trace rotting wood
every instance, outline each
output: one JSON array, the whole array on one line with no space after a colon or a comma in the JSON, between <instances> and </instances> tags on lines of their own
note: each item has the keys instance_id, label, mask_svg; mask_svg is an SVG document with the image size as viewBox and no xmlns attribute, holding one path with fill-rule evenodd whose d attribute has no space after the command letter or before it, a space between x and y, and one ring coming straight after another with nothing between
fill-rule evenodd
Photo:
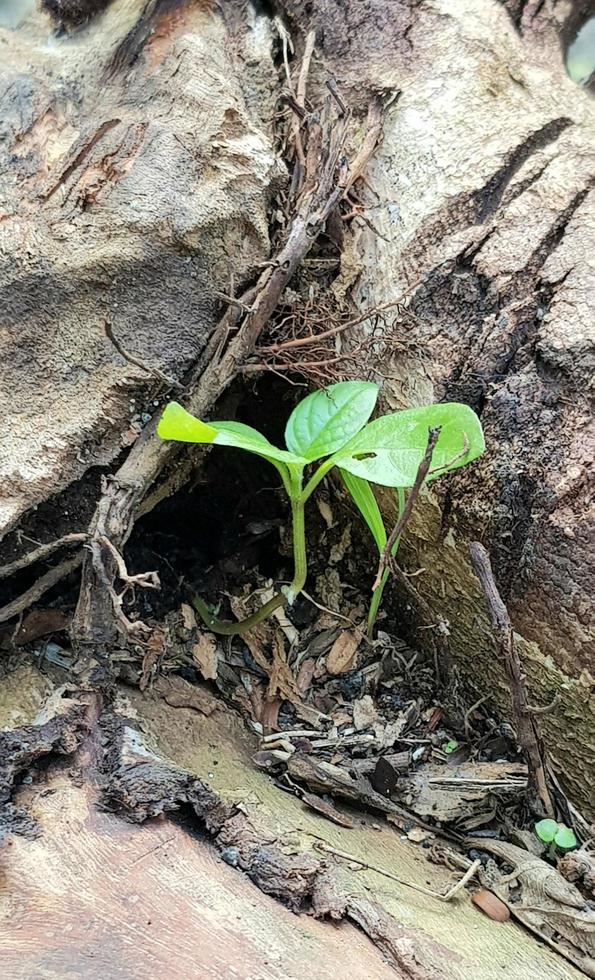
<instances>
[{"instance_id":1,"label":"rotting wood","mask_svg":"<svg viewBox=\"0 0 595 980\"><path fill-rule=\"evenodd\" d=\"M515 644L514 635L507 609L498 592L487 551L479 542L472 542L468 548L487 603L499 651L504 663L510 686L510 690L518 740L528 765L528 788L533 808L549 816L555 814L546 773L545 753L540 736L535 711L530 709L524 672Z\"/></svg>"},{"instance_id":2,"label":"rotting wood","mask_svg":"<svg viewBox=\"0 0 595 980\"><path fill-rule=\"evenodd\" d=\"M422 886L417 883L404 880L392 872L369 863L348 853L329 846L324 841L318 841L313 845L316 849L333 855L342 859L359 865L363 868L373 871L396 882L442 902L448 903L463 889L477 872L481 864L479 859L473 861L462 877L449 888L445 894Z\"/></svg>"},{"instance_id":3,"label":"rotting wood","mask_svg":"<svg viewBox=\"0 0 595 980\"><path fill-rule=\"evenodd\" d=\"M307 165L303 189L296 203L296 211L285 243L261 273L257 284L240 297L240 307L228 310L214 334L200 363L201 373L191 372L187 384L187 408L195 414L204 416L233 379L251 352L278 303L283 290L310 249L329 216L357 177L376 144L368 140L365 154L356 156L357 167L350 171L343 159L349 119L348 114L337 117L329 98L319 118L314 116L309 120ZM74 647L87 656L97 655L107 665L107 654L122 623L113 586L117 568L113 557L104 557L99 550L98 542L106 538L119 552L130 534L139 505L166 465L176 458L178 448L157 439L155 418L144 431L120 469L107 482L90 529L90 552L84 560L79 598L72 629ZM235 333L228 343L229 335L234 328Z\"/></svg>"},{"instance_id":4,"label":"rotting wood","mask_svg":"<svg viewBox=\"0 0 595 980\"><path fill-rule=\"evenodd\" d=\"M322 792L357 803L363 807L377 810L388 815L394 823L402 828L415 824L434 833L438 833L450 840L461 840L460 836L443 828L439 830L408 810L403 806L395 803L374 790L366 777L358 774L354 778L345 768L312 758L297 751L287 761L287 771L291 778L307 785L318 792Z\"/></svg>"},{"instance_id":5,"label":"rotting wood","mask_svg":"<svg viewBox=\"0 0 595 980\"><path fill-rule=\"evenodd\" d=\"M81 745L87 730L86 712L87 706L82 700L61 698L59 690L58 697L54 696L54 706L53 715L43 722L0 732L0 845L6 835L16 830L28 836L37 834L36 822L26 812L12 804L13 787L20 774L27 771L36 760L52 753L71 755Z\"/></svg>"},{"instance_id":6,"label":"rotting wood","mask_svg":"<svg viewBox=\"0 0 595 980\"><path fill-rule=\"evenodd\" d=\"M81 882L86 901L97 910L100 894L88 883L102 878L102 869L84 862L85 875L80 879L80 855L111 855L108 864L119 872L134 861L151 872L137 885L143 903L157 874L164 894L176 894L177 868L195 869L206 846L191 833L194 809L200 828L206 824L224 863L245 872L259 888L287 904L313 912L316 917L352 921L367 934L399 976L410 978L480 977L489 980L493 955L508 965L510 977L521 979L529 968L535 977L570 977L552 953L537 950L517 929L504 942L489 924L477 923L469 902L458 901L448 908L438 901L384 884L363 868L356 873L343 864L333 869L315 853L287 853L287 846L310 847L311 831L325 837L331 846L365 854L371 863L401 872L412 881L439 878L435 890L446 891L446 874L426 864L420 851L387 826L381 829L361 814L353 830L344 831L317 818L286 794L279 794L264 775L252 773L244 796L245 749L254 742L229 712L209 718L163 704L121 686L118 712L108 708L91 728L91 739L105 756L85 763L82 751L73 757L85 783L73 782L60 765L49 767L42 791L35 783L21 788L16 803L25 805L39 820L44 837L25 846L17 838L4 855L4 871L14 884L14 895L46 894L41 886L46 869L58 867L51 907L59 935L70 921L70 906L57 896L71 892L61 886L72 880ZM3 942L11 946L14 930L38 921L34 902L22 901L22 913L5 925ZM170 934L168 917L155 908L151 926L143 937ZM47 954L47 945L33 942L27 946L27 977L40 956ZM113 810L137 824L148 822L144 831L130 835L114 818ZM73 838L63 818L64 813L78 813L82 832ZM200 774L207 771L216 740L219 764L206 785ZM154 861L151 848L168 840L174 834L176 843L166 856L160 848ZM166 823L167 811L181 810L182 822ZM462 944L453 938L453 930L464 929L470 943ZM92 769L99 761L103 767L100 781L95 787ZM196 925L188 921L185 936L196 943ZM93 949L101 934L91 929L86 939ZM113 902L113 878L104 899ZM471 864L461 857L460 869L465 872ZM354 970L362 966L357 952ZM164 820L150 819L163 813ZM155 839L155 828L163 828Z\"/></svg>"}]
</instances>

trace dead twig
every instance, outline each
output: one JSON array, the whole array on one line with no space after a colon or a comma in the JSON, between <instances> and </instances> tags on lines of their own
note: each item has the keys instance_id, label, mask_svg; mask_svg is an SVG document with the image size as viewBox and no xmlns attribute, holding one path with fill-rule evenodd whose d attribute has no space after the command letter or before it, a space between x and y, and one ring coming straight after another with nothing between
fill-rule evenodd
<instances>
[{"instance_id":1,"label":"dead twig","mask_svg":"<svg viewBox=\"0 0 595 980\"><path fill-rule=\"evenodd\" d=\"M559 692L556 692L555 696L549 704L542 706L538 706L526 705L526 711L532 715L544 715L550 713L555 710L562 700Z\"/></svg>"},{"instance_id":2,"label":"dead twig","mask_svg":"<svg viewBox=\"0 0 595 980\"><path fill-rule=\"evenodd\" d=\"M122 607L126 589L119 595L116 590L110 577L110 571L103 559L98 536L90 542L88 547L92 557L93 567L99 581L103 585L110 600L115 620L126 637L131 637L135 635L147 635L151 629L141 620L135 621L130 620L125 614Z\"/></svg>"},{"instance_id":3,"label":"dead twig","mask_svg":"<svg viewBox=\"0 0 595 980\"><path fill-rule=\"evenodd\" d=\"M290 33L286 28L280 16L275 16L273 22L281 40L283 55L283 61L286 79L290 92L293 92L288 52L294 53L294 48Z\"/></svg>"},{"instance_id":4,"label":"dead twig","mask_svg":"<svg viewBox=\"0 0 595 980\"><path fill-rule=\"evenodd\" d=\"M159 574L155 571L140 573L133 575L129 574L123 557L119 551L107 537L103 535L99 535L98 540L104 547L108 549L114 558L118 571L118 576L125 584L126 588L137 585L143 588L156 589L160 588Z\"/></svg>"},{"instance_id":5,"label":"dead twig","mask_svg":"<svg viewBox=\"0 0 595 980\"><path fill-rule=\"evenodd\" d=\"M310 31L306 38L305 48L297 84L295 103L290 104L293 110L291 129L291 137L295 150L298 169L298 174L294 180L295 188L295 193L299 193L306 167L306 159L301 132L301 125L305 115L306 94L307 78L314 49L316 36L314 31Z\"/></svg>"},{"instance_id":6,"label":"dead twig","mask_svg":"<svg viewBox=\"0 0 595 980\"><path fill-rule=\"evenodd\" d=\"M345 187L345 193L360 178L364 175L370 159L381 141L384 115L382 99L378 97L373 100L368 109L366 132L360 148L350 165Z\"/></svg>"},{"instance_id":7,"label":"dead twig","mask_svg":"<svg viewBox=\"0 0 595 980\"><path fill-rule=\"evenodd\" d=\"M18 597L0 609L0 624L18 615L34 603L52 587L80 566L83 560L83 552L51 568L43 575L27 590Z\"/></svg>"},{"instance_id":8,"label":"dead twig","mask_svg":"<svg viewBox=\"0 0 595 980\"><path fill-rule=\"evenodd\" d=\"M495 582L488 554L480 542L472 542L469 547L471 558L487 604L497 644L504 661L509 681L514 717L519 744L527 761L529 777L528 782L529 789L540 803L536 808L550 817L554 811L545 768L545 756L534 712L530 710L526 686L526 680L514 638L514 634L506 606L502 600Z\"/></svg>"},{"instance_id":9,"label":"dead twig","mask_svg":"<svg viewBox=\"0 0 595 980\"><path fill-rule=\"evenodd\" d=\"M322 841L316 841L313 846L318 850L331 854L342 859L358 865L364 869L373 871L402 885L445 903L451 901L471 879L476 873L481 865L480 859L475 860L465 872L463 876L445 893L442 893L403 879L392 873L378 866L362 860L346 852L334 848Z\"/></svg>"},{"instance_id":10,"label":"dead twig","mask_svg":"<svg viewBox=\"0 0 595 980\"><path fill-rule=\"evenodd\" d=\"M393 569L392 549L406 527L426 477L429 471L433 452L439 437L440 429L429 429L428 441L424 455L420 463L413 486L407 498L404 508L388 538L387 542L380 558L376 577L373 587L373 591L379 587L384 572L387 567Z\"/></svg>"},{"instance_id":11,"label":"dead twig","mask_svg":"<svg viewBox=\"0 0 595 980\"><path fill-rule=\"evenodd\" d=\"M467 740L470 741L472 736L471 731L472 727L471 722L471 715L483 704L490 699L491 695L485 695L478 700L465 712L464 721L464 729Z\"/></svg>"},{"instance_id":12,"label":"dead twig","mask_svg":"<svg viewBox=\"0 0 595 980\"><path fill-rule=\"evenodd\" d=\"M85 542L89 536L85 533L73 533L67 534L51 542L43 544L10 563L0 568L0 579L6 578L49 556L61 548Z\"/></svg>"},{"instance_id":13,"label":"dead twig","mask_svg":"<svg viewBox=\"0 0 595 980\"><path fill-rule=\"evenodd\" d=\"M322 332L286 341L257 348L257 353L279 353L291 349L310 345L314 342L318 342L335 337L342 333L383 312L402 306L403 302L411 293L421 281L421 277L401 294L398 300L392 301L369 310L356 317Z\"/></svg>"}]
</instances>

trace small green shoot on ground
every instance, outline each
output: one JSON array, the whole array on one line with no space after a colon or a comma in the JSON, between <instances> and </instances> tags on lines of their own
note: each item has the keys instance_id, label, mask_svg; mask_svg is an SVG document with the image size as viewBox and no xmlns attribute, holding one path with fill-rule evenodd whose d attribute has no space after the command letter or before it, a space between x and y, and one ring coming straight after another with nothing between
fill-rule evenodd
<instances>
[{"instance_id":1,"label":"small green shoot on ground","mask_svg":"<svg viewBox=\"0 0 595 980\"><path fill-rule=\"evenodd\" d=\"M305 586L307 574L307 554L304 517L305 504L323 478L334 468L338 469L347 488L370 530L382 557L388 537L376 498L371 488L372 483L396 489L399 514L404 510L407 490L413 487L428 445L429 434L434 430L438 433L425 483L475 460L485 450L480 420L467 405L456 403L435 404L385 415L369 422L378 397L378 385L369 382L351 381L337 383L308 395L293 410L285 428L286 449L277 448L254 428L235 421L206 423L194 417L175 401L167 405L158 426L158 435L165 440L231 446L262 456L278 470L291 506L293 540L294 574L292 582L253 615L240 623L225 623L217 621L204 601L198 597L193 601L203 620L213 631L225 634L242 633L265 618L281 605L292 602ZM390 571L386 567L372 596L368 624L371 633ZM398 546L398 539L392 549L393 556Z\"/></svg>"},{"instance_id":2,"label":"small green shoot on ground","mask_svg":"<svg viewBox=\"0 0 595 980\"><path fill-rule=\"evenodd\" d=\"M563 824L559 824L557 821L548 818L540 821L535 824L534 828L536 835L544 844L548 844L550 857L554 858L556 848L564 852L575 849L578 843L574 831Z\"/></svg>"}]
</instances>

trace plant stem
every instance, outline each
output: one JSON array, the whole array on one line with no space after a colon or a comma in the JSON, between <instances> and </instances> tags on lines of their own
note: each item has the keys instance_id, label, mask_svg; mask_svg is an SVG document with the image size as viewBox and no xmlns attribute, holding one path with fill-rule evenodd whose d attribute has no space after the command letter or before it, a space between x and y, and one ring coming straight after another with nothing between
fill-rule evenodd
<instances>
[{"instance_id":1,"label":"plant stem","mask_svg":"<svg viewBox=\"0 0 595 980\"><path fill-rule=\"evenodd\" d=\"M385 569L378 587L373 591L368 616L367 631L368 629L368 638L372 639L373 630L380 606L385 585L388 580L390 574L389 569Z\"/></svg>"},{"instance_id":2,"label":"plant stem","mask_svg":"<svg viewBox=\"0 0 595 980\"><path fill-rule=\"evenodd\" d=\"M323 462L309 480L301 495L304 502L308 499L321 481L336 464L333 456Z\"/></svg>"},{"instance_id":3,"label":"plant stem","mask_svg":"<svg viewBox=\"0 0 595 980\"><path fill-rule=\"evenodd\" d=\"M253 614L241 621L235 622L223 621L214 616L209 607L199 596L192 596L192 603L206 626L214 632L220 635L238 635L243 634L269 616L276 609L286 604L288 600L284 594L280 593L274 596L258 610Z\"/></svg>"},{"instance_id":4,"label":"plant stem","mask_svg":"<svg viewBox=\"0 0 595 980\"><path fill-rule=\"evenodd\" d=\"M368 638L372 639L373 630L376 620L381 602L384 589L390 574L390 568L385 568L383 572L379 583L373 592L368 615ZM403 488L397 487L398 520L400 520L405 509L405 492ZM401 538L400 534L396 539L391 550L391 557L395 558Z\"/></svg>"},{"instance_id":5,"label":"plant stem","mask_svg":"<svg viewBox=\"0 0 595 980\"><path fill-rule=\"evenodd\" d=\"M306 583L307 573L307 562L305 528L305 507L303 498L300 493L300 497L291 497L294 568L294 575L293 580L287 591L288 600L291 604L302 590Z\"/></svg>"}]
</instances>

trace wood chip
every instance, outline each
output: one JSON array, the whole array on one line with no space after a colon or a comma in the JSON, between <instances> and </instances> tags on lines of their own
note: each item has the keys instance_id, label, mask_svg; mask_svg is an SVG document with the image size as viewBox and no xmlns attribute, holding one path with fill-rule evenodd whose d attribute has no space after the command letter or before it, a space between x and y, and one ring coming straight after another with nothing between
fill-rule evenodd
<instances>
[{"instance_id":1,"label":"wood chip","mask_svg":"<svg viewBox=\"0 0 595 980\"><path fill-rule=\"evenodd\" d=\"M272 699L276 696L289 701L295 705L301 703L301 695L294 675L287 661L282 633L274 633L272 640L272 649L273 659L272 664L269 668L269 685L267 693L268 698Z\"/></svg>"},{"instance_id":2,"label":"wood chip","mask_svg":"<svg viewBox=\"0 0 595 980\"><path fill-rule=\"evenodd\" d=\"M318 509L322 517L326 524L328 529L332 528L334 523L332 510L328 502L318 497L317 502Z\"/></svg>"},{"instance_id":3,"label":"wood chip","mask_svg":"<svg viewBox=\"0 0 595 980\"><path fill-rule=\"evenodd\" d=\"M354 823L350 820L331 804L315 794L304 791L301 795L302 802L311 809L319 813L331 821L345 828L353 829Z\"/></svg>"},{"instance_id":4,"label":"wood chip","mask_svg":"<svg viewBox=\"0 0 595 980\"><path fill-rule=\"evenodd\" d=\"M159 659L165 651L166 645L165 633L161 628L155 627L150 636L147 642L142 664L141 674L139 682L139 690L144 691L147 687L151 678L155 672L154 669Z\"/></svg>"},{"instance_id":5,"label":"wood chip","mask_svg":"<svg viewBox=\"0 0 595 980\"><path fill-rule=\"evenodd\" d=\"M196 643L193 647L192 652L193 658L202 676L206 680L215 680L217 677L219 656L218 658L217 643L213 635L208 633L201 633Z\"/></svg>"},{"instance_id":6,"label":"wood chip","mask_svg":"<svg viewBox=\"0 0 595 980\"><path fill-rule=\"evenodd\" d=\"M351 547L351 525L347 524L343 530L340 540L332 546L329 556L329 563L332 565L338 564L344 557L346 553Z\"/></svg>"},{"instance_id":7,"label":"wood chip","mask_svg":"<svg viewBox=\"0 0 595 980\"><path fill-rule=\"evenodd\" d=\"M154 685L153 689L172 707L176 707L193 709L207 716L211 715L220 705L218 699L195 685L191 684L178 675L161 676Z\"/></svg>"},{"instance_id":8,"label":"wood chip","mask_svg":"<svg viewBox=\"0 0 595 980\"><path fill-rule=\"evenodd\" d=\"M378 718L375 706L371 696L367 695L355 701L353 705L353 718L354 726L357 731L361 731L372 727Z\"/></svg>"},{"instance_id":9,"label":"wood chip","mask_svg":"<svg viewBox=\"0 0 595 980\"><path fill-rule=\"evenodd\" d=\"M69 617L61 610L51 608L47 609L35 609L27 614L16 634L14 640L15 646L21 646L49 634L66 629L69 624Z\"/></svg>"},{"instance_id":10,"label":"wood chip","mask_svg":"<svg viewBox=\"0 0 595 980\"><path fill-rule=\"evenodd\" d=\"M433 837L432 833L420 827L416 826L407 832L407 838L411 841L415 843L421 843Z\"/></svg>"},{"instance_id":11,"label":"wood chip","mask_svg":"<svg viewBox=\"0 0 595 980\"><path fill-rule=\"evenodd\" d=\"M486 914L491 919L498 922L502 922L507 921L510 917L510 912L507 906L492 892L486 889L481 889L473 894L471 897L472 902Z\"/></svg>"},{"instance_id":12,"label":"wood chip","mask_svg":"<svg viewBox=\"0 0 595 980\"><path fill-rule=\"evenodd\" d=\"M356 655L361 639L361 634L355 631L343 630L334 642L327 656L326 663L326 669L329 674L334 676L342 674L354 668L356 661Z\"/></svg>"},{"instance_id":13,"label":"wood chip","mask_svg":"<svg viewBox=\"0 0 595 980\"><path fill-rule=\"evenodd\" d=\"M181 615L184 628L188 630L192 630L197 628L197 620L193 609L189 604L183 603L180 608Z\"/></svg>"}]
</instances>

